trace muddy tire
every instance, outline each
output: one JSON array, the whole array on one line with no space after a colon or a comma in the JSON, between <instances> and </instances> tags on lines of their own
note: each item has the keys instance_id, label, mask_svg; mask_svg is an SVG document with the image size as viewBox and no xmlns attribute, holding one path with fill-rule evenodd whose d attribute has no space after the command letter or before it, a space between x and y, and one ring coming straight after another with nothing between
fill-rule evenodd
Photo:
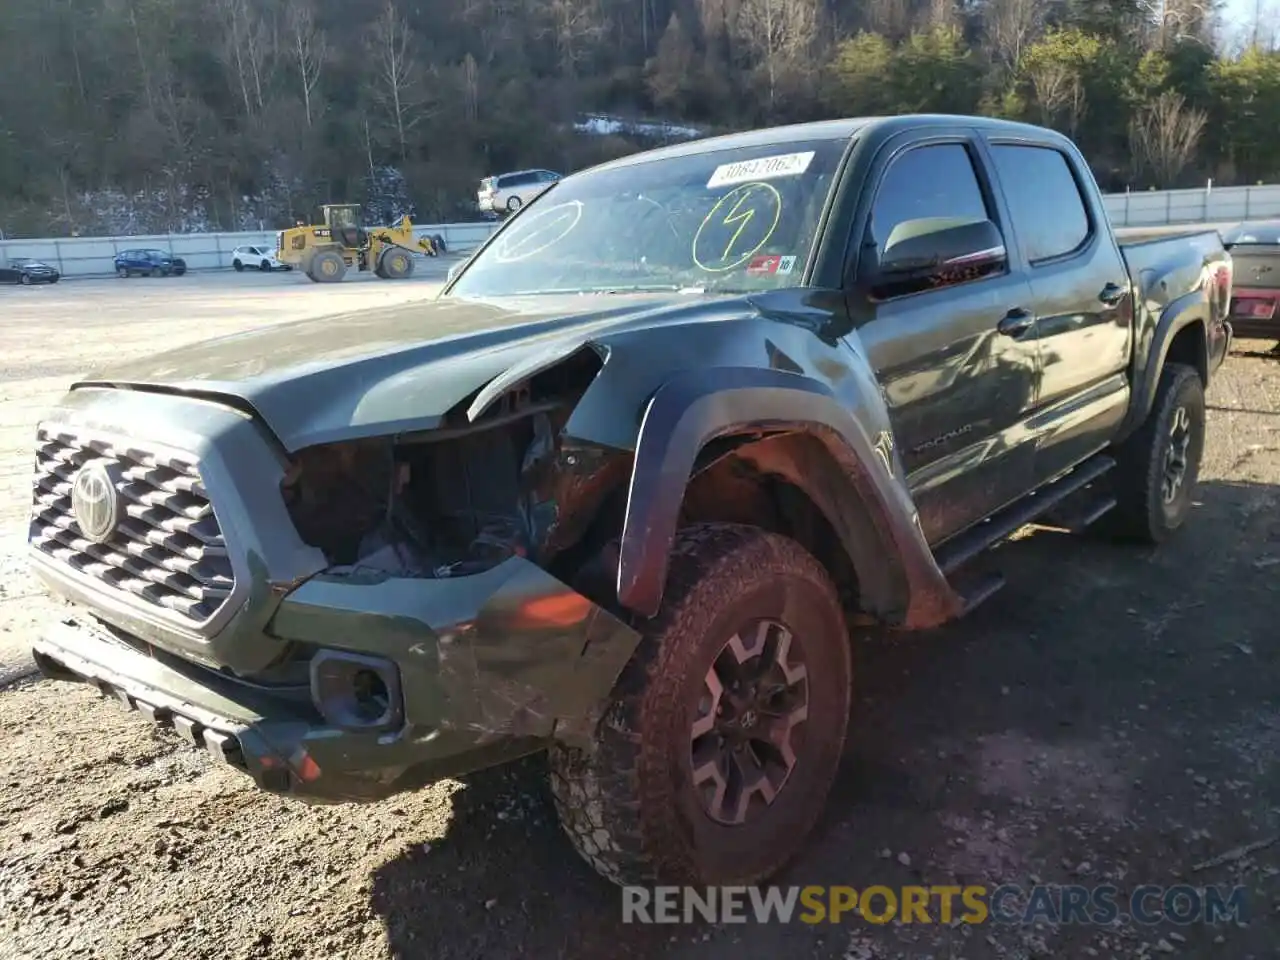
<instances>
[{"instance_id":1,"label":"muddy tire","mask_svg":"<svg viewBox=\"0 0 1280 960\"><path fill-rule=\"evenodd\" d=\"M1121 539L1154 545L1164 542L1183 524L1192 507L1204 445L1206 416L1203 383L1194 367L1171 362L1163 368L1153 405L1146 421L1119 449L1112 482L1117 505L1104 516L1099 531Z\"/></svg>"},{"instance_id":2,"label":"muddy tire","mask_svg":"<svg viewBox=\"0 0 1280 960\"><path fill-rule=\"evenodd\" d=\"M588 751L557 744L550 751L552 790L561 824L582 856L602 875L616 883L749 884L774 874L801 850L822 813L841 758L848 722L851 662L847 631L836 592L822 565L794 541L751 527L710 523L682 529L674 546L662 610L642 627L643 640L619 680Z\"/></svg>"}]
</instances>

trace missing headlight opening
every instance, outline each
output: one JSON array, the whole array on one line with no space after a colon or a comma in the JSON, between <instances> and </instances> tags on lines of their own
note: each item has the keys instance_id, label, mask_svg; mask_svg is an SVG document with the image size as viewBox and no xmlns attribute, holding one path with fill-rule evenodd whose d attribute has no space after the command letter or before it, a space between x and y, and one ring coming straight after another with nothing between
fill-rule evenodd
<instances>
[{"instance_id":1,"label":"missing headlight opening","mask_svg":"<svg viewBox=\"0 0 1280 960\"><path fill-rule=\"evenodd\" d=\"M514 555L532 556L558 516L557 476L571 458L561 450L557 439L577 400L601 367L595 351L583 350L556 366L512 388L475 423L468 423L464 413L472 398L464 399L438 429L415 434L322 445L300 450L282 483L282 492L302 540L322 550L337 573L379 572L396 576L441 578L481 572Z\"/></svg>"}]
</instances>

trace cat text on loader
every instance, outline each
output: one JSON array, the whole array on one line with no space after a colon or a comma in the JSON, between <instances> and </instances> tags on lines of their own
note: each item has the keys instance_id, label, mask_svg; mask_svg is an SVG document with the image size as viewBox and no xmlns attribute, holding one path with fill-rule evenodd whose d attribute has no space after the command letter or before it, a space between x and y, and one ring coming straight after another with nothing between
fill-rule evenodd
<instances>
[{"instance_id":1,"label":"cat text on loader","mask_svg":"<svg viewBox=\"0 0 1280 960\"><path fill-rule=\"evenodd\" d=\"M413 273L415 249L436 257L443 246L442 237L414 239L412 220L406 215L395 226L366 228L360 226L360 205L323 205L323 225L299 225L277 233L277 259L301 269L314 282L337 282L342 280L348 268L354 267L359 271L372 270L381 279L400 279L409 277Z\"/></svg>"}]
</instances>

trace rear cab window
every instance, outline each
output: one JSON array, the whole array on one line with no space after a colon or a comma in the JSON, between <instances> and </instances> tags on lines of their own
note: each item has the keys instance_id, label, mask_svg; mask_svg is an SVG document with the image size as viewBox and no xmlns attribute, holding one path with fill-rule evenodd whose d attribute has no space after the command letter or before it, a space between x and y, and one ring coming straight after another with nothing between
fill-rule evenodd
<instances>
[{"instance_id":1,"label":"rear cab window","mask_svg":"<svg viewBox=\"0 0 1280 960\"><path fill-rule=\"evenodd\" d=\"M1017 233L1024 247L1028 261L1033 265L1068 256L1082 249L1094 234L1087 207L1079 184L1068 159L1060 150L1048 146L995 143L990 147L996 171L1003 189Z\"/></svg>"}]
</instances>

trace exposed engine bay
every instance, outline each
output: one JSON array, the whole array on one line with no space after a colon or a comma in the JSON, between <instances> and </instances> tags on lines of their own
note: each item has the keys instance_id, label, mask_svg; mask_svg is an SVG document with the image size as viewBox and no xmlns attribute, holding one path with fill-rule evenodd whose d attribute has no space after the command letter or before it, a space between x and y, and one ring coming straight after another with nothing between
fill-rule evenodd
<instances>
[{"instance_id":1,"label":"exposed engine bay","mask_svg":"<svg viewBox=\"0 0 1280 960\"><path fill-rule=\"evenodd\" d=\"M282 482L282 493L302 540L322 550L337 572L380 572L398 576L443 578L477 573L515 555L538 559L539 549L562 525L564 501L599 486L590 457L562 455L557 439L581 393L599 367L599 358L587 351L575 362L532 379L506 394L474 424L453 416L439 429L416 434L315 446L300 451Z\"/></svg>"}]
</instances>

